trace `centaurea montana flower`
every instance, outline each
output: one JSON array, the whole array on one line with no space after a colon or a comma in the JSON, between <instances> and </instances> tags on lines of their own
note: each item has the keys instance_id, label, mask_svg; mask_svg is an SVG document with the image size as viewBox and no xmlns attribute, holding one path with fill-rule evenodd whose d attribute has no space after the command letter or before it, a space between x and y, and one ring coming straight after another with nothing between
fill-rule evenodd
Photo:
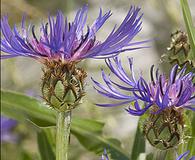
<instances>
[{"instance_id":1,"label":"centaurea montana flower","mask_svg":"<svg viewBox=\"0 0 195 160\"><path fill-rule=\"evenodd\" d=\"M33 58L44 64L43 72L44 74L42 80L42 96L49 105L55 107L61 111L70 106L77 105L84 94L83 93L83 82L87 75L83 69L76 66L79 61L89 58L102 59L116 56L117 55L122 52L148 47L146 46L140 46L149 41L131 42L134 37L140 32L142 23L141 21L143 14L139 14L141 9L138 7L131 6L124 20L118 28L115 26L107 37L103 42L96 40L96 33L108 19L111 15L111 10L103 14L101 8L97 18L91 26L85 27L87 18L88 6L86 5L77 11L75 18L72 22L68 22L68 19L63 16L62 12L58 11L56 18L49 16L47 24L42 23L40 30L40 37L36 36L35 31L35 25L26 26L24 17L23 16L20 32L15 24L12 32L7 16L4 16L1 20L1 30L3 38L1 40L1 51L2 51L8 54L1 54L1 59L10 58L20 56ZM66 95L70 94L74 96L73 104L72 101L65 107L67 103ZM57 88L62 88L63 92L57 93ZM85 34L84 29L88 29ZM32 32L32 37L30 34L30 29Z\"/></svg>"},{"instance_id":2,"label":"centaurea montana flower","mask_svg":"<svg viewBox=\"0 0 195 160\"><path fill-rule=\"evenodd\" d=\"M116 103L104 104L97 104L98 106L105 107L111 107L120 106L125 104L129 104L129 108L125 110L131 115L140 116L147 112L146 111L150 110L148 119L145 123L143 129L144 133L146 137L152 145L160 149L167 149L173 147L179 143L182 137L182 132L184 124L183 112L185 108L190 110L195 111L194 104L195 106L195 84L192 82L195 75L193 72L185 73L186 68L184 67L179 71L178 65L175 65L171 70L169 78L166 77L165 74L159 74L159 70L157 68L155 75L156 78L154 78L154 64L151 68L150 74L151 76L151 82L147 83L141 75L139 79L136 79L134 74L133 67L133 63L131 58L129 58L129 65L131 73L131 76L125 71L118 57L112 59L106 59L106 63L111 72L125 85L123 85L114 81L102 70L102 77L106 85L101 84L92 78L95 85L97 92L106 97L112 99L120 101ZM121 92L121 90L126 92L127 94Z\"/></svg>"},{"instance_id":3,"label":"centaurea montana flower","mask_svg":"<svg viewBox=\"0 0 195 160\"><path fill-rule=\"evenodd\" d=\"M176 160L188 160L186 158L190 152L191 151L186 151L186 152L180 155ZM194 156L189 159L190 160L195 160L195 156Z\"/></svg>"},{"instance_id":4,"label":"centaurea montana flower","mask_svg":"<svg viewBox=\"0 0 195 160\"><path fill-rule=\"evenodd\" d=\"M151 82L147 83L141 75L138 81L135 77L133 69L133 63L132 58L128 58L129 62L130 72L131 70L131 76L125 71L118 57L114 57L116 58L106 60L106 63L111 72L125 85L122 85L118 83L113 81L110 76L106 76L105 72L102 69L102 77L106 85L106 86L99 83L92 78L93 81L96 87L97 92L106 97L120 101L119 103L101 104L97 104L98 106L105 107L111 107L120 106L125 104L129 104L134 101L134 108L130 105L129 109L125 109L132 115L140 116L146 112L151 106L155 106L158 108L156 113L169 108L173 107L177 109L186 108L195 111L195 108L191 107L195 104L195 87L193 81L192 81L195 75L194 73L190 72L186 74L185 73L186 68L184 66L178 73L178 65L175 65L171 70L169 78L166 78L165 74L159 74L158 68L156 71L156 81L153 74L154 64L151 68L150 74L151 76ZM143 108L139 105L138 101L142 101L145 104ZM130 93L125 94L119 91L122 90ZM132 95L129 94L132 93Z\"/></svg>"},{"instance_id":5,"label":"centaurea montana flower","mask_svg":"<svg viewBox=\"0 0 195 160\"><path fill-rule=\"evenodd\" d=\"M115 26L107 37L103 42L96 40L96 33L103 25L108 19L111 15L111 11L106 12L103 16L101 8L99 14L99 15L92 25L87 27L87 33L84 33L87 18L88 6L86 5L77 12L73 22L68 22L67 17L65 18L60 10L55 18L50 15L47 23L41 25L40 30L41 34L39 38L35 35L35 25L25 26L25 18L23 17L20 30L19 32L15 24L12 32L8 22L8 17L4 16L1 20L1 27L2 35L5 37L1 39L1 51L2 51L8 54L4 55L0 55L2 59L6 58L10 58L14 57L19 56L29 57L37 59L41 61L46 60L77 61L82 59L91 58L106 58L114 56L122 52L130 50L138 49L143 47L134 47L146 42L138 42L132 43L131 40L140 32L142 23L141 20L143 14L139 15L140 8L132 6L129 11L125 18L121 24L117 29ZM30 30L32 30L32 36L30 36Z\"/></svg>"}]
</instances>

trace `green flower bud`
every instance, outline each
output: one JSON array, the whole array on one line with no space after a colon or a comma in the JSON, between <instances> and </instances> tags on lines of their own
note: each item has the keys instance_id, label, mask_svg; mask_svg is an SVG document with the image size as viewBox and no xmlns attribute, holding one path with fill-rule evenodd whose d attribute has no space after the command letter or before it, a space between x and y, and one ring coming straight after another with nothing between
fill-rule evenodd
<instances>
[{"instance_id":1,"label":"green flower bud","mask_svg":"<svg viewBox=\"0 0 195 160\"><path fill-rule=\"evenodd\" d=\"M182 65L187 64L187 66L192 67L193 65L192 61L190 60L189 59L190 45L189 43L187 34L184 32L179 30L171 34L171 39L170 46L167 48L168 52L167 54L168 60L171 64L177 64L181 66L184 66Z\"/></svg>"}]
</instances>

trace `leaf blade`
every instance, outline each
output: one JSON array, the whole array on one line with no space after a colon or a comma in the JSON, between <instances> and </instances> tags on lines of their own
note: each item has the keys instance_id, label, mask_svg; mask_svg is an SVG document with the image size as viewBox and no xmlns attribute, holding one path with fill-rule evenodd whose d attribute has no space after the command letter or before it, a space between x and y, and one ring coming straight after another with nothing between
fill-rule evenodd
<instances>
[{"instance_id":1,"label":"leaf blade","mask_svg":"<svg viewBox=\"0 0 195 160\"><path fill-rule=\"evenodd\" d=\"M6 91L1 91L1 99L2 109L2 113L7 115L20 121L26 119L30 120L31 121L40 127L45 127L54 126L56 117L55 112L54 110L47 108L49 107L45 105L40 102L34 98L18 93L14 92ZM11 113L12 108L17 114Z\"/></svg>"},{"instance_id":2,"label":"leaf blade","mask_svg":"<svg viewBox=\"0 0 195 160\"><path fill-rule=\"evenodd\" d=\"M73 128L72 129L72 133L86 149L100 155L102 154L104 149L106 148L110 153L111 154L111 158L116 159L125 160L129 160L129 158L127 155L122 149L119 145L120 142L119 141L115 139L105 138L102 136L101 135L89 132L80 128L75 127Z\"/></svg>"},{"instance_id":3,"label":"leaf blade","mask_svg":"<svg viewBox=\"0 0 195 160\"><path fill-rule=\"evenodd\" d=\"M145 152L145 139L142 133L140 128L139 123L138 124L135 137L134 140L134 142L131 154L131 158L132 160L136 160L139 156L140 154Z\"/></svg>"},{"instance_id":4,"label":"leaf blade","mask_svg":"<svg viewBox=\"0 0 195 160\"><path fill-rule=\"evenodd\" d=\"M20 121L23 121L27 119L39 127L46 127L55 126L56 121L55 116L55 111L50 109L36 99L18 93L7 91L1 91L2 99L2 110L5 115ZM86 149L95 153L100 153L100 151L102 155L104 147L109 147L111 154L115 157L119 156L122 157L117 159L124 160L128 160L128 157L124 152L121 147L119 147L120 142L118 140L114 139L105 138L102 136L102 132L104 125L104 123L93 120L80 118L74 116L72 120L71 129L71 134L73 134L77 138ZM81 138L79 137L83 137L84 141L81 142Z\"/></svg>"},{"instance_id":5,"label":"leaf blade","mask_svg":"<svg viewBox=\"0 0 195 160\"><path fill-rule=\"evenodd\" d=\"M185 24L189 39L191 48L191 50L189 54L189 57L192 61L193 62L195 63L195 53L194 55L195 49L195 28L193 24L192 18L189 6L187 0L180 0L181 5L183 14L183 19L184 17Z\"/></svg>"},{"instance_id":6,"label":"leaf blade","mask_svg":"<svg viewBox=\"0 0 195 160\"><path fill-rule=\"evenodd\" d=\"M42 160L55 160L55 155L53 151L47 135L47 131L42 129L41 131L37 132L37 139L39 151Z\"/></svg>"}]
</instances>

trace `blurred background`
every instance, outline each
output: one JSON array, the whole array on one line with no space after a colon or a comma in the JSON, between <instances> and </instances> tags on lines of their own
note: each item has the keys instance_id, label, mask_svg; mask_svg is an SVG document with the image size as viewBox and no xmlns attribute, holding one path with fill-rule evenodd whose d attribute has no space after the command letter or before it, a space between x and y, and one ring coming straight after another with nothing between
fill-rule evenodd
<instances>
[{"instance_id":1,"label":"blurred background","mask_svg":"<svg viewBox=\"0 0 195 160\"><path fill-rule=\"evenodd\" d=\"M169 68L168 63L160 61L162 55L166 52L166 48L169 46L171 33L178 29L185 30L179 0L149 0L145 1L141 0L93 0L89 1L85 0L29 0L1 0L1 16L5 15L9 15L9 21L12 26L15 24L19 24L24 13L28 16L28 21L39 26L41 21L46 21L48 13L55 15L57 10L62 10L69 20L73 20L76 12L83 4L87 3L89 6L89 11L87 24L92 24L98 14L100 6L105 11L111 10L113 14L98 33L96 38L99 40L104 40L115 24L119 25L128 12L130 5L137 5L141 7L144 14L143 21L143 29L134 40L135 41L151 39L155 39L150 44L152 48L125 53L121 55L124 66L128 69L126 57L134 57L134 66L137 75L143 74L146 79L149 78L149 70L152 64L154 64L166 72ZM87 95L84 99L83 104L78 108L74 110L73 114L82 117L95 119L106 123L104 130L105 136L115 137L123 142L123 146L130 154L138 118L127 114L123 108L126 106L109 109L96 107L93 103L105 100L94 91L90 77L94 77L101 82L100 68L105 68L104 60L85 60L81 65L85 68L88 74L88 77L86 81L86 89ZM15 58L17 59L12 59L1 61L1 88L11 90L18 91L40 99L40 79L42 74L41 68L41 64L29 58ZM31 156L33 160L39 159L36 141L36 133L34 128L31 124L27 123L17 123L12 129L13 133L16 137L16 139L12 141L1 141L2 149L1 160L13 160L30 159L27 157ZM94 154L89 152L82 147L76 139L72 135L71 140L71 160L94 160L99 158ZM193 20L195 20L195 0L189 0L189 4L191 9Z\"/></svg>"}]
</instances>

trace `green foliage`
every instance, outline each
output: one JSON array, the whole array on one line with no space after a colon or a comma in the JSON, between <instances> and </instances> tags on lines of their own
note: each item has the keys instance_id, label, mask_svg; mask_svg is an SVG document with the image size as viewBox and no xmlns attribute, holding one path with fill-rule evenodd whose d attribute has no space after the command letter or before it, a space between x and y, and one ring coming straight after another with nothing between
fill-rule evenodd
<instances>
[{"instance_id":1,"label":"green foliage","mask_svg":"<svg viewBox=\"0 0 195 160\"><path fill-rule=\"evenodd\" d=\"M72 129L72 133L76 136L79 141L84 147L90 151L92 151L96 153L97 154L102 154L105 147L110 154L111 152L111 158L121 160L126 160L130 159L128 157L123 151L120 146L121 146L121 143L117 140L115 139L105 138L95 132L89 132L89 131L84 129L81 127L74 127L74 129Z\"/></svg>"},{"instance_id":2,"label":"green foliage","mask_svg":"<svg viewBox=\"0 0 195 160\"><path fill-rule=\"evenodd\" d=\"M48 106L44 105L34 98L18 93L7 91L1 91L1 97L2 113L6 115L19 121L23 121L27 120L31 121L35 124L40 127L45 127L54 126L55 124L55 111L51 109L48 108Z\"/></svg>"},{"instance_id":3,"label":"green foliage","mask_svg":"<svg viewBox=\"0 0 195 160\"><path fill-rule=\"evenodd\" d=\"M83 119L75 117L73 117L72 123L70 124L74 127L70 128L74 130L75 126L77 128L81 128L82 126L82 129L87 131L90 132L97 134L102 134L103 126L104 128L104 123L95 121L90 119Z\"/></svg>"},{"instance_id":4,"label":"green foliage","mask_svg":"<svg viewBox=\"0 0 195 160\"><path fill-rule=\"evenodd\" d=\"M190 58L194 64L195 62L195 26L194 28L192 18L189 7L187 0L180 0L181 5L184 19L187 31L189 38L191 48L189 56L189 60Z\"/></svg>"},{"instance_id":5,"label":"green foliage","mask_svg":"<svg viewBox=\"0 0 195 160\"><path fill-rule=\"evenodd\" d=\"M195 115L193 111L189 110L185 112L184 117L184 121L185 123L183 132L183 136L182 140L183 139L180 144L179 146L178 144L177 152L179 155L189 150L190 152L190 153L188 157L190 157L194 155L195 155L195 147L194 149L195 143L195 125L194 127L195 119Z\"/></svg>"},{"instance_id":6,"label":"green foliage","mask_svg":"<svg viewBox=\"0 0 195 160\"><path fill-rule=\"evenodd\" d=\"M49 136L46 136L49 134L50 136L50 132L47 128L47 130L45 129L41 129L41 131L37 132L37 139L39 151L42 160L55 160L55 155L52 149L51 144L53 140L53 137Z\"/></svg>"},{"instance_id":7,"label":"green foliage","mask_svg":"<svg viewBox=\"0 0 195 160\"><path fill-rule=\"evenodd\" d=\"M195 115L193 112L192 122L191 122L189 127L191 127L192 131L192 133L188 143L188 148L190 151L190 155L192 155L190 156L195 155L195 146L194 148L195 144L195 124L194 126L195 122Z\"/></svg>"},{"instance_id":8,"label":"green foliage","mask_svg":"<svg viewBox=\"0 0 195 160\"><path fill-rule=\"evenodd\" d=\"M38 132L38 140L39 148L43 153L41 155L42 159L47 159L46 156L47 152L52 152L54 147L50 144L56 145L52 141L51 143L51 139L53 139L52 134L47 131L47 135L45 131L45 127L55 126L56 120L56 115L55 111L51 109L47 106L40 102L36 99L28 96L13 92L7 91L1 91L2 105L2 113L7 116L19 121L23 121L28 120L40 128L44 127L44 131ZM110 138L106 138L102 135L102 131L105 123L103 123L88 119L82 119L77 117L73 117L71 127L71 132L86 149L95 153L99 154L103 152L106 147L111 154L113 159L128 160L128 156L124 152L120 146L120 142L116 139ZM55 157L51 156L51 159Z\"/></svg>"},{"instance_id":9,"label":"green foliage","mask_svg":"<svg viewBox=\"0 0 195 160\"><path fill-rule=\"evenodd\" d=\"M141 130L139 125L137 127L136 134L134 140L133 148L131 154L132 152L131 157L132 158L130 159L135 160L139 157L140 154L145 152L145 139L142 131ZM142 119L139 120L142 121ZM141 123L137 123L139 124Z\"/></svg>"},{"instance_id":10,"label":"green foliage","mask_svg":"<svg viewBox=\"0 0 195 160\"><path fill-rule=\"evenodd\" d=\"M34 156L28 153L27 151L22 150L20 151L19 160L32 160L37 159L35 160L40 160L39 157Z\"/></svg>"}]
</instances>

